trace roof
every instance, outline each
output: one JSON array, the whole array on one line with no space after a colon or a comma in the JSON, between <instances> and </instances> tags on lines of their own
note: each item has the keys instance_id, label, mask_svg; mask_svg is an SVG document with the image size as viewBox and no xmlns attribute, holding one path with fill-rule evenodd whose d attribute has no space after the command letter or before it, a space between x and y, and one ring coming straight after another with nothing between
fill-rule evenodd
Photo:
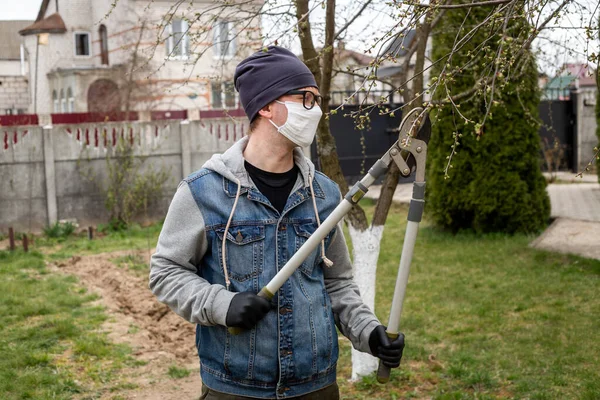
<instances>
[{"instance_id":1,"label":"roof","mask_svg":"<svg viewBox=\"0 0 600 400\"><path fill-rule=\"evenodd\" d=\"M585 86L596 86L595 77L595 71L592 67L591 69L588 64L576 63L568 63L563 66L565 70L563 75L573 76L578 80L578 84L580 87Z\"/></svg>"},{"instance_id":2,"label":"roof","mask_svg":"<svg viewBox=\"0 0 600 400\"><path fill-rule=\"evenodd\" d=\"M363 65L369 65L374 59L374 58L364 54L365 53L357 52L352 50L344 49L335 49L336 52L339 59L351 58L355 60L358 64Z\"/></svg>"},{"instance_id":3,"label":"roof","mask_svg":"<svg viewBox=\"0 0 600 400\"><path fill-rule=\"evenodd\" d=\"M377 78L382 79L394 76L402 72L402 66L383 66L385 67L378 68L376 74Z\"/></svg>"},{"instance_id":4,"label":"roof","mask_svg":"<svg viewBox=\"0 0 600 400\"><path fill-rule=\"evenodd\" d=\"M393 41L387 45L384 50L382 56L389 55L395 58L403 57L407 54L410 47L416 36L416 30L411 29L409 30L404 30L400 32L395 36Z\"/></svg>"},{"instance_id":5,"label":"roof","mask_svg":"<svg viewBox=\"0 0 600 400\"><path fill-rule=\"evenodd\" d=\"M342 41L340 41L337 47L334 48L334 59L337 61L344 60L348 58L352 58L354 60L360 65L366 66L370 64L374 59L374 58L363 53L352 50L346 49ZM324 49L321 47L316 47L317 52L320 52ZM302 54L296 55L302 60Z\"/></svg>"},{"instance_id":6,"label":"roof","mask_svg":"<svg viewBox=\"0 0 600 400\"><path fill-rule=\"evenodd\" d=\"M20 34L24 36L29 35L43 33L63 33L67 31L65 24L61 16L57 12L41 20L36 21L35 23L19 31Z\"/></svg>"},{"instance_id":7,"label":"roof","mask_svg":"<svg viewBox=\"0 0 600 400\"><path fill-rule=\"evenodd\" d=\"M566 89L574 86L574 83L577 77L570 75L565 76L559 76L551 78L546 85L544 89Z\"/></svg>"},{"instance_id":8,"label":"roof","mask_svg":"<svg viewBox=\"0 0 600 400\"><path fill-rule=\"evenodd\" d=\"M21 20L17 21L0 21L0 59L5 60L20 60L20 51L21 39L19 35L19 31L32 23L34 21Z\"/></svg>"}]
</instances>

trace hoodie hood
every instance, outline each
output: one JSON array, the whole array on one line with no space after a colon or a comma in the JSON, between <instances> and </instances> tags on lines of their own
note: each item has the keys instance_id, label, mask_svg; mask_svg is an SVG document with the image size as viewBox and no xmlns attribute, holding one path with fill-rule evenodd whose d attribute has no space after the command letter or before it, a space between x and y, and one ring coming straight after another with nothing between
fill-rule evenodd
<instances>
[{"instance_id":1,"label":"hoodie hood","mask_svg":"<svg viewBox=\"0 0 600 400\"><path fill-rule=\"evenodd\" d=\"M202 167L216 172L229 180L235 182L239 180L242 187L254 187L244 166L244 161L243 152L247 145L249 137L247 136L239 140L225 152L221 154L214 154ZM303 153L300 147L296 147L293 151L295 164L297 165L303 179L304 187L308 187L310 184L309 177L314 178L315 174L315 169L314 165Z\"/></svg>"}]
</instances>

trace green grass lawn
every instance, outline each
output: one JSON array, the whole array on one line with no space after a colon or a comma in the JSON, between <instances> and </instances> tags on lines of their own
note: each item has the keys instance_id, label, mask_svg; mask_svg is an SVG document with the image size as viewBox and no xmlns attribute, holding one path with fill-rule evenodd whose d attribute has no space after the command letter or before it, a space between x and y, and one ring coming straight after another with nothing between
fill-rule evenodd
<instances>
[{"instance_id":1,"label":"green grass lawn","mask_svg":"<svg viewBox=\"0 0 600 400\"><path fill-rule=\"evenodd\" d=\"M600 399L600 262L535 250L528 247L532 236L478 235L467 233L453 235L431 227L426 221L421 224L401 324L408 341L403 362L387 385L379 385L372 376L350 384L350 349L347 340L342 339L338 381L344 399L392 399L415 398L453 399ZM74 278L49 273L43 262L66 258L70 256L128 249L144 249L154 246L161 225L119 233L112 233L90 242L83 236L61 239L35 239L35 253L0 253L0 399L45 399L92 398L105 391L117 391L125 382L115 378L122 367L136 364L126 347L110 343L98 330L106 315L91 303L94 298L81 289ZM376 313L386 324L404 236L407 207L394 205L385 229L379 266ZM136 274L139 259L122 257L113 261ZM173 367L170 374L178 378L188 373ZM366 201L367 212L372 213L373 207Z\"/></svg>"},{"instance_id":2,"label":"green grass lawn","mask_svg":"<svg viewBox=\"0 0 600 400\"><path fill-rule=\"evenodd\" d=\"M339 379L347 398L382 399L422 397L441 399L491 399L500 398L545 399L600 399L600 276L600 261L539 251L528 247L533 236L478 235L463 233L454 236L422 223L414 255L401 323L407 344L402 365L388 385L379 385L371 377L353 386ZM406 207L395 206L385 229L377 277L376 312L383 323L387 322L406 225ZM342 361L342 377L347 379L351 373L347 357ZM350 350L345 345L343 352L348 358Z\"/></svg>"},{"instance_id":3,"label":"green grass lawn","mask_svg":"<svg viewBox=\"0 0 600 400\"><path fill-rule=\"evenodd\" d=\"M111 343L97 330L106 317L101 308L90 304L96 298L77 286L75 278L48 273L42 253L36 252L24 253L19 250L15 252L0 251L0 399L70 399L75 394L81 394L95 391L118 390L118 383L114 383L115 374L123 367L136 365L137 361L130 356L128 347Z\"/></svg>"},{"instance_id":4,"label":"green grass lawn","mask_svg":"<svg viewBox=\"0 0 600 400\"><path fill-rule=\"evenodd\" d=\"M134 227L126 232L112 232L90 241L83 235L60 238L35 237L34 251L25 254L21 249L14 252L0 251L0 399L69 399L76 395L82 399L98 398L104 392L118 391L122 387L128 387L127 382L120 380L118 374L124 367L141 364L130 356L130 349L126 346L111 343L99 328L107 317L102 308L92 304L96 297L87 293L73 277L50 273L44 261L61 260L72 256L128 249L139 249L155 246L160 224L146 228Z\"/></svg>"}]
</instances>

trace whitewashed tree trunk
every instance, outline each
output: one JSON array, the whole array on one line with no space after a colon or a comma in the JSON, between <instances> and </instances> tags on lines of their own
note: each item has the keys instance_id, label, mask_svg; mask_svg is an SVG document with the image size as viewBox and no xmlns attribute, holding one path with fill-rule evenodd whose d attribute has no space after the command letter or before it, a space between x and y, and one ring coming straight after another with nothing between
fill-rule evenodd
<instances>
[{"instance_id":1,"label":"whitewashed tree trunk","mask_svg":"<svg viewBox=\"0 0 600 400\"><path fill-rule=\"evenodd\" d=\"M355 229L349 223L349 233L353 246L353 265L354 279L357 284L364 302L369 307L374 311L375 297L375 287L377 262L380 251L380 245L384 229L384 226L372 226L368 229L363 231ZM378 360L369 354L352 349L352 381L375 372L378 366Z\"/></svg>"}]
</instances>

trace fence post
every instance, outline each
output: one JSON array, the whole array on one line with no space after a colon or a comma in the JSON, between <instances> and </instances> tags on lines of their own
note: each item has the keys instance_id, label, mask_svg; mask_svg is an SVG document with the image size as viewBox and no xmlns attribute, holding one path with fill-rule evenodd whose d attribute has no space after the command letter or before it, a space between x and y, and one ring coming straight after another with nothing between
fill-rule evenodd
<instances>
[{"instance_id":1,"label":"fence post","mask_svg":"<svg viewBox=\"0 0 600 400\"><path fill-rule=\"evenodd\" d=\"M9 247L11 251L14 251L15 249L14 232L13 227L9 227Z\"/></svg>"},{"instance_id":2,"label":"fence post","mask_svg":"<svg viewBox=\"0 0 600 400\"><path fill-rule=\"evenodd\" d=\"M52 125L47 125L42 128L42 136L44 160L44 165L46 188L47 209L48 219L48 225L54 225L57 221L57 208L56 189L55 172L54 153L53 148L52 133L53 129Z\"/></svg>"},{"instance_id":3,"label":"fence post","mask_svg":"<svg viewBox=\"0 0 600 400\"><path fill-rule=\"evenodd\" d=\"M180 134L181 148L182 170L183 176L184 178L191 174L191 154L190 121L186 119L180 122Z\"/></svg>"}]
</instances>

